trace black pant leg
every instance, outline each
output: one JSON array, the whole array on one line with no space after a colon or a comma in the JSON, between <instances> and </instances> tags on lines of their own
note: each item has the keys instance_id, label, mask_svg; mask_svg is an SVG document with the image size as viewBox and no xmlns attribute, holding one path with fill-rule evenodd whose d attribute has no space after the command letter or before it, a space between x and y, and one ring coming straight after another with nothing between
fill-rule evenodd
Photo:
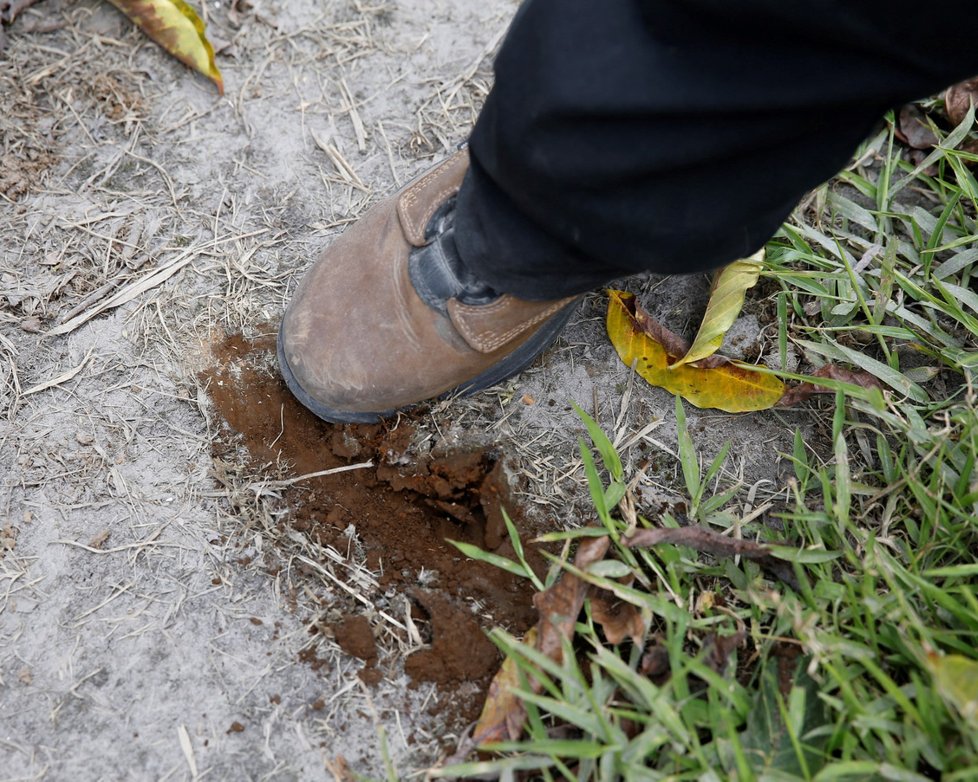
<instances>
[{"instance_id":1,"label":"black pant leg","mask_svg":"<svg viewBox=\"0 0 978 782\"><path fill-rule=\"evenodd\" d=\"M904 0L604 0L526 0L515 18L495 64L496 81L470 139L472 166L458 199L456 237L462 257L475 273L498 289L536 300L581 293L617 277L648 270L669 273L709 270L755 251L770 237L805 192L836 173L886 110L978 72L978 49L972 37L978 25L977 0L946 0L939 15L949 23L920 22L919 8Z\"/></svg>"}]
</instances>

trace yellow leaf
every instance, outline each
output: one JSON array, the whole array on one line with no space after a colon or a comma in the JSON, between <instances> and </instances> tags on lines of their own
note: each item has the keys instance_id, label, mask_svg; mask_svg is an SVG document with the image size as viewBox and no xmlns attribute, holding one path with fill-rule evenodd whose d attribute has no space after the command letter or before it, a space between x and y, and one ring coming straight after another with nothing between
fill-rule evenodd
<instances>
[{"instance_id":1,"label":"yellow leaf","mask_svg":"<svg viewBox=\"0 0 978 782\"><path fill-rule=\"evenodd\" d=\"M703 319L693 344L684 356L670 366L674 369L701 360L714 354L721 346L725 335L735 321L743 306L746 291L755 285L759 276L764 253L763 248L748 259L736 261L722 269L715 280Z\"/></svg>"},{"instance_id":2,"label":"yellow leaf","mask_svg":"<svg viewBox=\"0 0 978 782\"><path fill-rule=\"evenodd\" d=\"M978 726L978 662L958 654L940 655L936 653L928 653L927 665L933 676L936 688L943 698L952 703L963 717L974 725Z\"/></svg>"},{"instance_id":3,"label":"yellow leaf","mask_svg":"<svg viewBox=\"0 0 978 782\"><path fill-rule=\"evenodd\" d=\"M639 375L651 384L681 396L697 407L720 409L729 412L742 412L771 408L784 394L784 384L775 376L759 372L749 365L731 361L707 369L688 365L670 368L676 361L676 357L669 356L664 347L641 329L636 318L637 306L634 295L626 292L611 290L607 318L607 329L612 343L625 364L636 369Z\"/></svg>"},{"instance_id":4,"label":"yellow leaf","mask_svg":"<svg viewBox=\"0 0 978 782\"><path fill-rule=\"evenodd\" d=\"M219 93L223 95L223 79L215 64L213 48L205 36L204 25L192 7L182 0L108 0L139 27L149 37L175 58L211 79L217 86Z\"/></svg>"}]
</instances>

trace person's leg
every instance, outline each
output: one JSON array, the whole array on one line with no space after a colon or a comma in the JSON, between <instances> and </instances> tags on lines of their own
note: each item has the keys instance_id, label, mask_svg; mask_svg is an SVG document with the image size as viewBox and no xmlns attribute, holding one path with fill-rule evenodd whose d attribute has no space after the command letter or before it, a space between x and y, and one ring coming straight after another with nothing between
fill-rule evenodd
<instances>
[{"instance_id":1,"label":"person's leg","mask_svg":"<svg viewBox=\"0 0 978 782\"><path fill-rule=\"evenodd\" d=\"M756 251L774 232L805 192L837 172L887 109L931 93L978 72L978 48L972 41L978 25L978 1L952 0L940 8L948 24L920 23L919 8L904 0L608 0L526 0L514 21L495 63L496 81L470 139L472 165L457 200L456 241L466 265L494 288L530 299L548 299L587 291L617 277L647 270L670 273L712 269Z\"/></svg>"},{"instance_id":2,"label":"person's leg","mask_svg":"<svg viewBox=\"0 0 978 782\"><path fill-rule=\"evenodd\" d=\"M754 251L772 234L803 192L834 173L886 108L978 71L978 58L966 34L975 28L978 3L947 0L941 12L956 21L954 28L917 30L904 0L809 0L805 4L772 0L530 0L521 8L497 61L497 80L472 136L470 146L373 208L334 242L305 277L283 319L278 348L283 377L301 402L328 421L365 421L448 391L477 390L518 372L551 342L568 316L574 296L619 276L646 270L690 272L718 266Z\"/></svg>"}]
</instances>

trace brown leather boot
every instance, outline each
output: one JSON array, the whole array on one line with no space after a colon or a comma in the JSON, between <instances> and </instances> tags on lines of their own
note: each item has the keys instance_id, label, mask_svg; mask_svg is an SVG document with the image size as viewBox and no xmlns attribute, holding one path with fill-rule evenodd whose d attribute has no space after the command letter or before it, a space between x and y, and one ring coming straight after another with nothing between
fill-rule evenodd
<instances>
[{"instance_id":1,"label":"brown leather boot","mask_svg":"<svg viewBox=\"0 0 978 782\"><path fill-rule=\"evenodd\" d=\"M373 208L330 245L302 281L283 318L278 341L279 363L286 383L299 401L321 418L335 422L370 422L411 404L452 392L471 393L495 384L521 371L554 340L578 301L575 297L545 302L533 302L498 293L472 277L453 249L453 202L468 165L468 150L461 150Z\"/></svg>"}]
</instances>

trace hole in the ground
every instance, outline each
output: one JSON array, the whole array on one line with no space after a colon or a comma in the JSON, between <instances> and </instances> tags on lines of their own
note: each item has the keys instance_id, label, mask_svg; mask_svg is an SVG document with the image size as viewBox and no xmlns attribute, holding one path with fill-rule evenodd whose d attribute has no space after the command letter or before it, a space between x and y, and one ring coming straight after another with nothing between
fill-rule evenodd
<instances>
[{"instance_id":1,"label":"hole in the ground","mask_svg":"<svg viewBox=\"0 0 978 782\"><path fill-rule=\"evenodd\" d=\"M509 495L501 454L492 449L438 452L437 448L416 458L407 455L416 430L408 417L378 425L332 425L317 419L295 400L279 377L273 363L274 337L250 341L233 334L214 347L216 365L202 374L215 408L231 432L214 446L215 457L231 462L243 444L252 465L287 464L289 475L301 475L372 460L375 466L307 480L283 489L282 496L290 511L280 521L323 545L344 553L356 545L366 566L378 576L377 591L394 590L411 598L430 646L407 657L406 670L414 681L433 681L446 688L475 683L485 686L500 664L499 655L482 631L498 624L520 634L536 620L529 584L499 569L467 559L445 539L460 540L509 557L513 554L500 510L502 504L518 525L526 525L525 517ZM476 700L465 710L471 719L480 704Z\"/></svg>"}]
</instances>

